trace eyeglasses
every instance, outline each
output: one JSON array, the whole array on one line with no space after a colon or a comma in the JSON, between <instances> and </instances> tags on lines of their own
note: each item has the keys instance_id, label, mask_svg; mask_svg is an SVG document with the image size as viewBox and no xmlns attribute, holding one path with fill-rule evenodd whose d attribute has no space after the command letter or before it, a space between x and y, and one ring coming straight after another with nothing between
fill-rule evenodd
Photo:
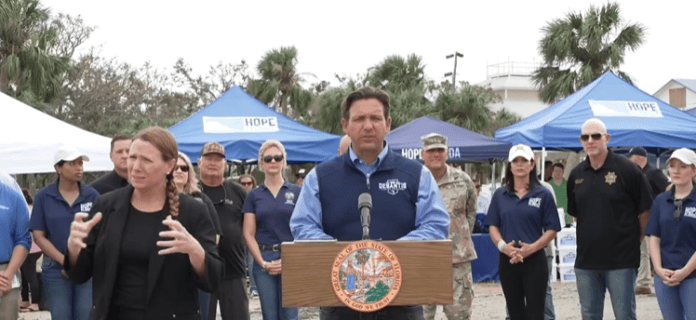
<instances>
[{"instance_id":1,"label":"eyeglasses","mask_svg":"<svg viewBox=\"0 0 696 320\"><path fill-rule=\"evenodd\" d=\"M189 167L184 165L177 165L175 169L175 170L177 169L182 171L183 172L187 172L189 171Z\"/></svg>"},{"instance_id":2,"label":"eyeglasses","mask_svg":"<svg viewBox=\"0 0 696 320\"><path fill-rule=\"evenodd\" d=\"M240 183L242 186L253 185L253 182L249 181L250 182L240 182Z\"/></svg>"},{"instance_id":3,"label":"eyeglasses","mask_svg":"<svg viewBox=\"0 0 696 320\"><path fill-rule=\"evenodd\" d=\"M273 159L274 160L277 162L279 162L283 160L283 155L276 155L274 156L267 156L263 157L263 161L267 163L271 163Z\"/></svg>"},{"instance_id":4,"label":"eyeglasses","mask_svg":"<svg viewBox=\"0 0 696 320\"><path fill-rule=\"evenodd\" d=\"M580 136L580 140L583 141L589 141L590 136L593 140L598 140L602 138L604 134L605 133L594 133L592 134L581 134Z\"/></svg>"},{"instance_id":5,"label":"eyeglasses","mask_svg":"<svg viewBox=\"0 0 696 320\"><path fill-rule=\"evenodd\" d=\"M681 216L682 207L683 203L683 199L678 199L680 200L674 200L674 204L676 207L676 209L674 213L674 217L676 220L680 220Z\"/></svg>"}]
</instances>

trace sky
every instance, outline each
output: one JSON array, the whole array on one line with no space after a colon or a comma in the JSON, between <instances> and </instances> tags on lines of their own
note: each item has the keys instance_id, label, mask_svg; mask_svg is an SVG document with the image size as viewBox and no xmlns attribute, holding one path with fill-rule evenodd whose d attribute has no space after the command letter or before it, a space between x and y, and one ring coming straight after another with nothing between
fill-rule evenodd
<instances>
[{"instance_id":1,"label":"sky","mask_svg":"<svg viewBox=\"0 0 696 320\"><path fill-rule=\"evenodd\" d=\"M157 68L171 72L176 61L182 57L193 69L194 74L203 74L217 62L238 63L244 59L253 69L266 51L284 46L295 46L298 50L298 71L305 74L308 84L325 80L338 86L334 74L351 77L362 73L392 54L404 56L414 53L422 57L428 77L439 82L447 79L444 74L453 70L455 61L444 57L457 51L465 56L457 60L457 81L467 81L474 84L487 79L487 65L508 61L529 63L542 61L537 50L542 35L541 28L554 19L563 18L569 11L586 12L590 5L602 6L603 1L574 0L507 1L359 1L290 1L132 0L111 1L77 0L40 0L53 14L62 13L82 17L87 25L98 27L82 49L102 45L102 55L138 66L148 61ZM640 23L647 27L645 43L634 52L627 52L622 70L632 76L638 88L652 95L671 79L696 79L695 49L693 16L696 11L696 0L665 0L653 2L619 1L625 23Z\"/></svg>"}]
</instances>

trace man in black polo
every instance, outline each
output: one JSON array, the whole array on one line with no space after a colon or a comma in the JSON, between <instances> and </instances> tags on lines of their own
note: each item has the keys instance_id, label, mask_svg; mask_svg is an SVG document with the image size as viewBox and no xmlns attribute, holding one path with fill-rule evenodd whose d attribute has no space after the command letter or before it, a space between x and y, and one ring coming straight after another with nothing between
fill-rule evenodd
<instances>
[{"instance_id":1,"label":"man in black polo","mask_svg":"<svg viewBox=\"0 0 696 320\"><path fill-rule=\"evenodd\" d=\"M219 218L223 234L218 245L219 253L225 263L225 277L219 285L218 291L211 295L209 310L209 319L216 319L217 301L219 300L223 320L239 319L244 320L249 320L248 298L246 292L246 284L245 243L242 236L243 215L242 210L243 204L247 194L243 187L232 180L224 180L224 173L226 165L225 150L223 146L216 142L210 142L203 147L198 163L200 171L200 179L202 190L213 202Z\"/></svg>"},{"instance_id":2,"label":"man in black polo","mask_svg":"<svg viewBox=\"0 0 696 320\"><path fill-rule=\"evenodd\" d=\"M647 151L642 147L638 146L631 149L628 154L628 159L636 164L641 168L649 183L651 188L653 198L665 191L669 185L669 182L667 178L660 170L648 163L647 158ZM651 294L651 284L652 280L650 268L650 261L647 243L647 239L643 239L640 249L641 251L641 259L637 279L636 294Z\"/></svg>"},{"instance_id":3,"label":"man in black polo","mask_svg":"<svg viewBox=\"0 0 696 320\"><path fill-rule=\"evenodd\" d=\"M111 144L110 158L114 165L114 170L108 174L94 181L90 185L98 191L100 195L102 195L125 186L128 185L128 177L127 162L129 150L132 141L130 136L122 135L118 135L112 139Z\"/></svg>"},{"instance_id":4,"label":"man in black polo","mask_svg":"<svg viewBox=\"0 0 696 320\"><path fill-rule=\"evenodd\" d=\"M580 138L583 148L587 154L587 159L576 166L571 172L567 182L568 208L569 214L577 218L577 256L575 266L576 281L583 319L602 319L606 291L609 290L613 309L616 319L636 320L635 287L636 275L640 259L640 242L643 237L643 230L648 220L652 199L647 180L638 167L625 158L616 155L607 148L610 137L603 122L598 119L588 119L582 127Z\"/></svg>"}]
</instances>

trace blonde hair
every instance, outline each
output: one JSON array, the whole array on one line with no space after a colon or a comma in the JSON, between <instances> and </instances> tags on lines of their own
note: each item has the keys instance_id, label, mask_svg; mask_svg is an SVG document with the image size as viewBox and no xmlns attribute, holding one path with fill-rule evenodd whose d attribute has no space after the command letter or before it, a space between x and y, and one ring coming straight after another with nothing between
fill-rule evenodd
<instances>
[{"instance_id":1,"label":"blonde hair","mask_svg":"<svg viewBox=\"0 0 696 320\"><path fill-rule=\"evenodd\" d=\"M282 143L276 140L269 139L262 144L259 150L258 157L258 161L259 167L260 167L263 160L263 153L267 150L272 147L274 147L278 148L283 156L283 165L287 167L287 155L284 147Z\"/></svg>"},{"instance_id":2,"label":"blonde hair","mask_svg":"<svg viewBox=\"0 0 696 320\"><path fill-rule=\"evenodd\" d=\"M187 155L179 151L178 154L178 158L183 160L185 162L189 169L187 173L187 182L183 188L183 192L187 194L196 194L201 192L198 186L198 182L192 163Z\"/></svg>"},{"instance_id":3,"label":"blonde hair","mask_svg":"<svg viewBox=\"0 0 696 320\"><path fill-rule=\"evenodd\" d=\"M140 131L133 139L133 141L140 140L150 143L157 148L160 152L164 161L169 161L178 157L178 149L176 141L173 135L166 129L159 127L150 127ZM179 192L173 180L173 172L176 167L175 165L166 177L167 181L167 196L170 214L175 218L179 216Z\"/></svg>"}]
</instances>

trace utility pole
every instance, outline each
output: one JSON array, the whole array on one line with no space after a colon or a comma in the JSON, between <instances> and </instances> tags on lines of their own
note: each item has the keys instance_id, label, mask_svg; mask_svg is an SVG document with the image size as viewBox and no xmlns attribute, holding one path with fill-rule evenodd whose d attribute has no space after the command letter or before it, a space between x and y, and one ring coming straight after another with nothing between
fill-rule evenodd
<instances>
[{"instance_id":1,"label":"utility pole","mask_svg":"<svg viewBox=\"0 0 696 320\"><path fill-rule=\"evenodd\" d=\"M455 51L455 53L453 54L447 55L446 58L449 59L454 57L454 70L453 72L449 72L445 74L446 77L451 75L452 77L452 93L456 93L456 77L457 61L457 57L464 57L464 55L460 53Z\"/></svg>"}]
</instances>

